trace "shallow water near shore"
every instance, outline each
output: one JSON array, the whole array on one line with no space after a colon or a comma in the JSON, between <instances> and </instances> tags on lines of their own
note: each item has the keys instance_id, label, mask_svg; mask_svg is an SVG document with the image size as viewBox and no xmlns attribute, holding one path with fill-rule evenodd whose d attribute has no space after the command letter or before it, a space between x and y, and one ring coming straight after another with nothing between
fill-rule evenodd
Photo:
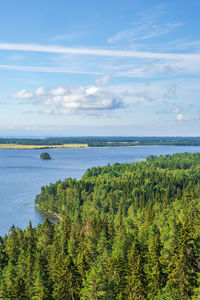
<instances>
[{"instance_id":1,"label":"shallow water near shore","mask_svg":"<svg viewBox=\"0 0 200 300\"><path fill-rule=\"evenodd\" d=\"M150 155L156 155L177 153L186 152L200 152L200 146L151 146L147 147L111 148L85 148L69 149L47 149L53 159L46 161L40 159L41 150L22 150L0 149L0 235L8 234L9 228L14 224L22 228L26 228L30 220L34 226L43 222L45 217L35 208L34 202L36 195L40 193L41 186L56 182L58 179L63 180L68 177L80 179L86 169L95 166L102 166L108 164L112 164L116 162L123 163L138 162L144 159Z\"/></svg>"}]
</instances>

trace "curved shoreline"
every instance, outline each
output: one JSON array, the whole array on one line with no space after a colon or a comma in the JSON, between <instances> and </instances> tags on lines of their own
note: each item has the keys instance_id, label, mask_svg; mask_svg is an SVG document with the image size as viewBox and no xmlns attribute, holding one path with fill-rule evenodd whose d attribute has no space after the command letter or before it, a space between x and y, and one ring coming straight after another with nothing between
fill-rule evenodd
<instances>
[{"instance_id":1,"label":"curved shoreline","mask_svg":"<svg viewBox=\"0 0 200 300\"><path fill-rule=\"evenodd\" d=\"M52 219L56 219L57 221L62 222L63 220L63 218L55 212L54 212L50 210L45 209L41 209L40 207L36 205L36 207L42 215L46 215L48 218L48 216L52 218Z\"/></svg>"},{"instance_id":2,"label":"curved shoreline","mask_svg":"<svg viewBox=\"0 0 200 300\"><path fill-rule=\"evenodd\" d=\"M64 219L61 217L61 216L54 212L49 210L47 210L48 215L49 214L60 222Z\"/></svg>"}]
</instances>

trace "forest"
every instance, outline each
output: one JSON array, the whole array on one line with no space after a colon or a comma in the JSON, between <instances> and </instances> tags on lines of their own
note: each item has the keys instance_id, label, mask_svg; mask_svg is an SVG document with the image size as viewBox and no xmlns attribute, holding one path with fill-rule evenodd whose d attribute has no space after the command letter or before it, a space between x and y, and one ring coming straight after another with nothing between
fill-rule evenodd
<instances>
[{"instance_id":1,"label":"forest","mask_svg":"<svg viewBox=\"0 0 200 300\"><path fill-rule=\"evenodd\" d=\"M91 136L85 137L61 137L27 138L0 138L0 145L7 145L5 144L14 145L37 145L37 146L41 145L45 146L45 145L49 146L69 144L85 144L89 147L118 147L137 146L160 145L185 146L200 146L200 137L137 137L111 136L99 137Z\"/></svg>"},{"instance_id":2,"label":"forest","mask_svg":"<svg viewBox=\"0 0 200 300\"><path fill-rule=\"evenodd\" d=\"M41 211L52 212L61 217L62 221L55 224L46 219L44 223L34 228L30 222L26 230L12 226L8 234L0 238L0 299L83 299L106 300L140 299L170 300L199 299L200 295L200 153L185 153L155 157L151 156L144 162L110 165L88 169L80 180L69 178L41 188L41 192L36 198L36 204Z\"/></svg>"}]
</instances>

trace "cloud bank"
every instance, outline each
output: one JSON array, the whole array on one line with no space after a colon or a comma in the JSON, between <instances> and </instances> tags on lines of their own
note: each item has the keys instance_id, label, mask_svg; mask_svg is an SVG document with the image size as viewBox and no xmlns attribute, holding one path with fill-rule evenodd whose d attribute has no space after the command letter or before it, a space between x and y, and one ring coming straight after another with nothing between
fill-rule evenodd
<instances>
[{"instance_id":1,"label":"cloud bank","mask_svg":"<svg viewBox=\"0 0 200 300\"><path fill-rule=\"evenodd\" d=\"M42 108L40 112L46 114L59 114L64 115L75 114L96 115L96 114L104 112L104 113L116 110L124 107L124 104L121 98L114 93L108 89L100 88L95 86L89 87L69 87L65 88L61 86L54 89L49 89L42 87L37 88L33 93L31 93L24 89L12 94L11 97L17 99L32 99L34 104L40 105Z\"/></svg>"}]
</instances>

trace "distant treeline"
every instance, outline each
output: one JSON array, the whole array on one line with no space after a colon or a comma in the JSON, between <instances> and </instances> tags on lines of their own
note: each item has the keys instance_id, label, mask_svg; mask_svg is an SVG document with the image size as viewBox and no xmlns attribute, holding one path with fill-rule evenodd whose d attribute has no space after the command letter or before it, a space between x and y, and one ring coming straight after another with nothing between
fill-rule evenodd
<instances>
[{"instance_id":1,"label":"distant treeline","mask_svg":"<svg viewBox=\"0 0 200 300\"><path fill-rule=\"evenodd\" d=\"M0 138L0 144L5 144L28 145L52 145L75 144L88 144L89 147L116 147L141 145L165 145L196 146L200 146L200 137L119 137L97 137L60 137L36 138Z\"/></svg>"}]
</instances>

